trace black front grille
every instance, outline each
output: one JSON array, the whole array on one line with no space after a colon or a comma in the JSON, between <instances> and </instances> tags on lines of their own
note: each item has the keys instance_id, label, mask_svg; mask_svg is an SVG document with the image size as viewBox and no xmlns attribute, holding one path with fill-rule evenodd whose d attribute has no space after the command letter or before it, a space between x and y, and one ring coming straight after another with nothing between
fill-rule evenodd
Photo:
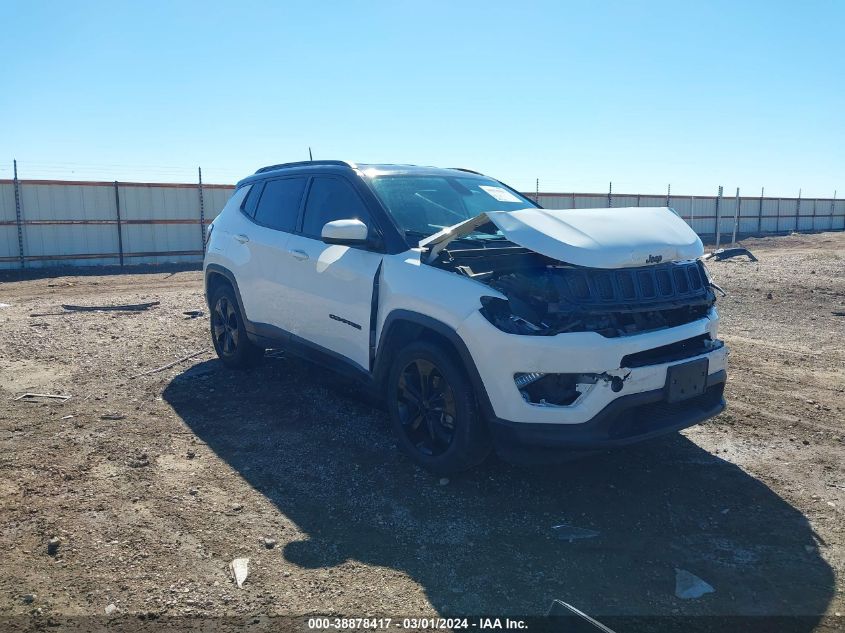
<instances>
[{"instance_id":1,"label":"black front grille","mask_svg":"<svg viewBox=\"0 0 845 633\"><path fill-rule=\"evenodd\" d=\"M708 333L659 347L623 356L620 367L632 368L666 363L693 357L716 349L713 344Z\"/></svg>"},{"instance_id":2,"label":"black front grille","mask_svg":"<svg viewBox=\"0 0 845 633\"><path fill-rule=\"evenodd\" d=\"M646 267L606 271L599 269L573 268L558 270L555 279L561 301L576 304L644 304L687 299L706 295L708 289L698 261L690 262L670 263Z\"/></svg>"}]
</instances>

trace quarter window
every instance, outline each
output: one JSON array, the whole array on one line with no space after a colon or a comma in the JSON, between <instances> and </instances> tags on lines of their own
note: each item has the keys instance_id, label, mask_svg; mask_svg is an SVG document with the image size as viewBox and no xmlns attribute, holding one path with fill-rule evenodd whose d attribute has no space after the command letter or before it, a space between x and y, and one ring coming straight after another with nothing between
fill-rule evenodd
<instances>
[{"instance_id":1,"label":"quarter window","mask_svg":"<svg viewBox=\"0 0 845 633\"><path fill-rule=\"evenodd\" d=\"M302 232L306 236L320 239L323 226L328 222L341 219L358 219L371 227L370 217L364 204L352 186L344 180L336 178L317 177L313 181L309 193L305 209Z\"/></svg>"},{"instance_id":2,"label":"quarter window","mask_svg":"<svg viewBox=\"0 0 845 633\"><path fill-rule=\"evenodd\" d=\"M251 185L242 207L243 212L250 217L254 217L264 184L263 182L258 182Z\"/></svg>"},{"instance_id":3,"label":"quarter window","mask_svg":"<svg viewBox=\"0 0 845 633\"><path fill-rule=\"evenodd\" d=\"M273 229L289 232L294 230L298 215L300 204L307 179L299 177L267 181L265 185L255 212L255 220L259 223Z\"/></svg>"}]
</instances>

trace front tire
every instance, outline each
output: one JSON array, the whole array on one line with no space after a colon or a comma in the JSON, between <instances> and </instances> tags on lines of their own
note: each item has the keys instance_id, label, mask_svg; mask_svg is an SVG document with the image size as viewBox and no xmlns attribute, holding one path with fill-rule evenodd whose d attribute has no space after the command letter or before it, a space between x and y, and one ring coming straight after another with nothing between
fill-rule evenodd
<instances>
[{"instance_id":1,"label":"front tire","mask_svg":"<svg viewBox=\"0 0 845 633\"><path fill-rule=\"evenodd\" d=\"M254 366L261 360L264 354L264 349L257 346L249 340L243 321L239 305L233 289L228 284L219 287L213 292L210 303L211 308L210 323L211 336L214 347L219 358L227 367L241 369Z\"/></svg>"},{"instance_id":2,"label":"front tire","mask_svg":"<svg viewBox=\"0 0 845 633\"><path fill-rule=\"evenodd\" d=\"M467 470L481 463L491 453L491 443L487 429L479 414L473 390L464 370L451 353L439 345L426 341L416 341L403 348L395 358L387 378L386 395L391 422L400 447L415 463L436 474L451 474Z\"/></svg>"}]
</instances>

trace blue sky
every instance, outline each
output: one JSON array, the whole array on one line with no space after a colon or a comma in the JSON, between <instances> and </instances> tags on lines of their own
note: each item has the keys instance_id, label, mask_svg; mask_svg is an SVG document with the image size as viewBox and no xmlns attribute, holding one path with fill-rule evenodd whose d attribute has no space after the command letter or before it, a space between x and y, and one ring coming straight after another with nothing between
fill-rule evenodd
<instances>
[{"instance_id":1,"label":"blue sky","mask_svg":"<svg viewBox=\"0 0 845 633\"><path fill-rule=\"evenodd\" d=\"M176 181L193 179L200 164L207 182L232 182L266 163L305 159L310 145L316 158L343 158L364 162L403 162L475 168L520 188L553 191L605 191L611 179L617 192L664 193L668 182L676 193L713 194L720 183L732 195L738 185L746 195L790 195L845 196L845 2L330 2L59 2L0 0L4 25L0 48L0 178L9 177L12 157L18 158L21 177Z\"/></svg>"}]
</instances>

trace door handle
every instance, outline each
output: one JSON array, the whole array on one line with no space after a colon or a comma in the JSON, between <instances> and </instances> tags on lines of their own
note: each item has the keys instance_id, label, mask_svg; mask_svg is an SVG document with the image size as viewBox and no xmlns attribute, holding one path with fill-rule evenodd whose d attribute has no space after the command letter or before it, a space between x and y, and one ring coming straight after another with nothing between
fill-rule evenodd
<instances>
[{"instance_id":1,"label":"door handle","mask_svg":"<svg viewBox=\"0 0 845 633\"><path fill-rule=\"evenodd\" d=\"M309 259L309 255L305 251L297 249L293 249L288 251L294 258L300 261L304 261Z\"/></svg>"},{"instance_id":2,"label":"door handle","mask_svg":"<svg viewBox=\"0 0 845 633\"><path fill-rule=\"evenodd\" d=\"M242 244L246 243L250 241L250 239L247 235L243 234L239 234L234 236L235 240Z\"/></svg>"}]
</instances>

